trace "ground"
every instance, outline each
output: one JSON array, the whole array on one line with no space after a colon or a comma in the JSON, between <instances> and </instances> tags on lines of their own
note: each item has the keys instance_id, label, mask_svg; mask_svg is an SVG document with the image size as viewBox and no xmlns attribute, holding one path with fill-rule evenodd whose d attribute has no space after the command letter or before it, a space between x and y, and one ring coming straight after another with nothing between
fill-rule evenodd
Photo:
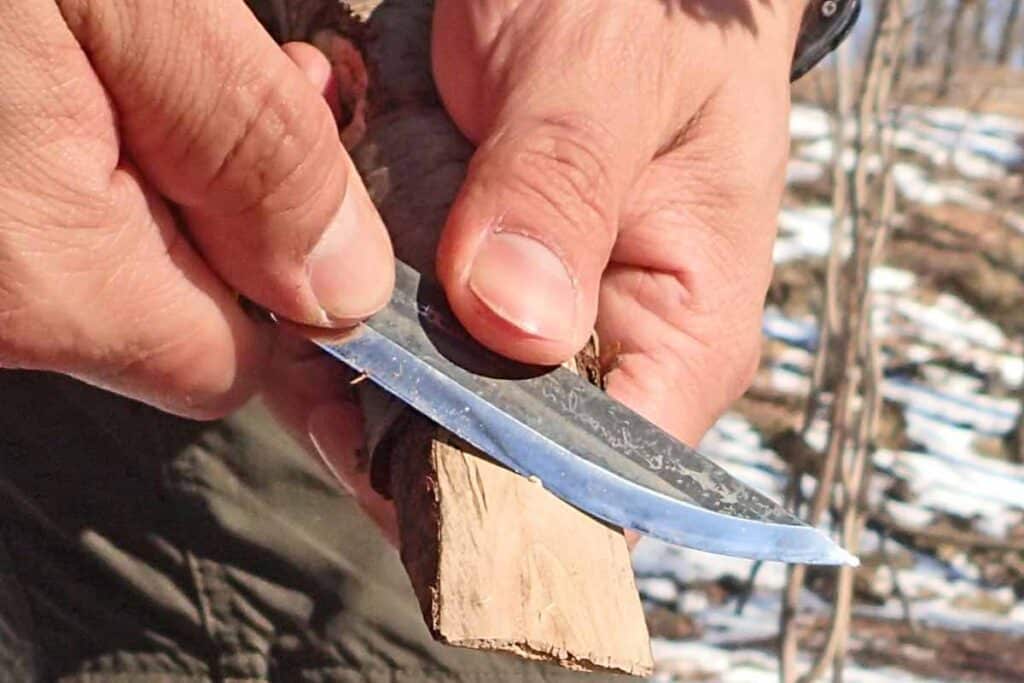
<instances>
[{"instance_id":1,"label":"ground","mask_svg":"<svg viewBox=\"0 0 1024 683\"><path fill-rule=\"evenodd\" d=\"M883 342L885 411L870 498L873 511L864 542L846 681L1024 681L1024 472L1016 432L1024 372L1024 77L971 81L954 103L931 104L921 92L909 93L898 117L894 173L899 197L898 215L884 261L873 277L875 332ZM785 430L799 426L817 337L816 323L830 233L830 168L833 152L828 115L813 102L829 85L802 85L792 116L793 154L775 254L776 272L764 321L764 362L752 389L710 432L701 447L743 479L780 498L794 447ZM635 564L654 634L659 680L774 681L777 677L774 652L784 567L764 564L750 587L751 563L672 548L645 539L637 550ZM822 643L832 574L820 570L802 596L799 623L806 633L805 665ZM808 437L812 446L820 448L825 426L820 422Z\"/></svg>"}]
</instances>

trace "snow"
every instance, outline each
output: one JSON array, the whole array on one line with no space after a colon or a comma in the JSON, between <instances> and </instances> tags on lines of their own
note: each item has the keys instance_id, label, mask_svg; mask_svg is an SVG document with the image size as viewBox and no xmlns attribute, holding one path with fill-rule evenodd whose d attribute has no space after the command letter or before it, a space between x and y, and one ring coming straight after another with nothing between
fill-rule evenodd
<instances>
[{"instance_id":1,"label":"snow","mask_svg":"<svg viewBox=\"0 0 1024 683\"><path fill-rule=\"evenodd\" d=\"M949 107L928 107L906 106L901 109L906 117L920 119L936 129L959 130L971 128L986 134L1011 139L1017 138L1024 134L1024 121L1002 115L971 112L967 110Z\"/></svg>"},{"instance_id":2,"label":"snow","mask_svg":"<svg viewBox=\"0 0 1024 683\"><path fill-rule=\"evenodd\" d=\"M1001 438L1014 426L1020 406L1016 399L990 394L990 376L1011 384L1024 374L1019 345L1008 340L1005 334L962 300L947 294L924 297L914 275L897 269L883 269L875 274L877 332L886 348L901 348L921 364L913 377L897 373L884 378L883 395L903 407L907 436L914 446L908 450L881 450L876 460L881 473L907 482L913 495L911 502L885 498L883 508L896 522L907 528L922 529L942 516L968 521L976 532L999 539L1024 521L1024 467L992 459L976 451L979 437ZM976 567L961 556L946 564L919 555L913 567L899 571L901 587L921 606L921 618L948 627L1024 630L1024 609L1016 609L1012 595L984 588ZM812 319L790 319L775 308L765 314L765 335L793 346L777 356L765 373L775 390L797 393L805 389L810 366L805 362L816 335ZM963 604L986 601L1005 605L1006 615L972 612ZM892 601L884 608L891 616L898 616L898 606ZM819 447L825 432L821 429L817 438Z\"/></svg>"},{"instance_id":3,"label":"snow","mask_svg":"<svg viewBox=\"0 0 1024 683\"><path fill-rule=\"evenodd\" d=\"M830 137L805 144L796 148L794 158L807 162L815 163L823 166L831 164L834 155L835 143ZM843 150L842 160L845 169L853 168L854 158L853 151L848 147ZM882 166L879 157L869 157L865 165L869 170L876 171Z\"/></svg>"},{"instance_id":4,"label":"snow","mask_svg":"<svg viewBox=\"0 0 1024 683\"><path fill-rule=\"evenodd\" d=\"M906 297L878 297L877 314L880 318L880 332L884 333L901 325L912 333L916 332L920 338L931 343L955 345L953 351L959 350L966 351L975 346L990 350L1003 349L1006 344L1006 337L996 325L983 318L968 305L955 296L942 293L931 304L918 299Z\"/></svg>"},{"instance_id":5,"label":"snow","mask_svg":"<svg viewBox=\"0 0 1024 683\"><path fill-rule=\"evenodd\" d=\"M1012 391L1024 381L1024 347L981 313L951 293L937 293L912 271L881 265L871 275L874 331L880 342L885 372L881 390L886 401L902 410L906 442L877 451L869 498L903 529L924 530L937 523L957 523L967 532L999 540L1024 527L1024 466L991 458L991 453L1015 424L1021 405ZM736 614L736 598L709 591L708 586L746 584L754 562L708 554L643 539L633 554L639 589L647 600L673 608L694 620L702 636L690 641L653 640L657 681L694 679L751 683L779 679L773 646L786 567L778 563L762 563L743 612ZM1024 121L948 108L905 107L890 121L899 153L891 170L901 202L931 205L950 203L981 211L993 210L982 184L1001 181L1024 167ZM949 629L986 629L1024 636L1024 605L1009 586L991 586L971 554L927 554L888 538L886 548L898 560L896 574L881 568L870 577L872 587L887 598L882 606L857 602L856 614L895 620L903 619L902 605L892 594L894 578L909 598L917 622ZM779 500L786 484L787 466L743 416L730 411L707 433L699 448L736 476ZM763 317L763 334L774 343L757 382L794 398L806 394L819 335L814 316L792 316L770 306ZM791 186L825 181L835 152L831 122L824 110L797 104L790 115L794 154L787 171ZM823 260L831 247L832 213L829 205L787 203L778 220L779 234L774 253L776 264ZM844 680L862 683L921 683L928 680L895 668L868 668L849 661ZM799 613L825 615L829 606L807 589L800 594ZM827 435L824 409L805 435L810 446L822 449ZM861 556L877 555L883 538L870 527L862 536ZM1000 216L1005 224L1024 234L1024 214L1008 209ZM845 130L844 164L851 166L853 125ZM877 173L882 163L876 157L867 165ZM807 476L802 483L808 493L814 482ZM925 648L918 648L921 658L934 656ZM801 669L811 663L801 654ZM891 495L898 481L900 497Z\"/></svg>"},{"instance_id":6,"label":"snow","mask_svg":"<svg viewBox=\"0 0 1024 683\"><path fill-rule=\"evenodd\" d=\"M892 172L894 182L899 193L909 201L927 205L937 205L946 201L948 197L941 186L930 181L923 170L919 167L910 163L900 162L893 165Z\"/></svg>"},{"instance_id":7,"label":"snow","mask_svg":"<svg viewBox=\"0 0 1024 683\"><path fill-rule=\"evenodd\" d=\"M678 613L683 614L697 614L705 612L709 608L710 602L705 592L698 590L688 590L680 593L676 607Z\"/></svg>"},{"instance_id":8,"label":"snow","mask_svg":"<svg viewBox=\"0 0 1024 683\"><path fill-rule=\"evenodd\" d=\"M817 257L824 257L829 251L831 239L832 221L832 211L830 207L822 206L813 206L797 209L783 209L779 216L779 233L775 244L774 259L777 264Z\"/></svg>"},{"instance_id":9,"label":"snow","mask_svg":"<svg viewBox=\"0 0 1024 683\"><path fill-rule=\"evenodd\" d=\"M829 115L822 108L801 104L794 104L791 110L790 121L790 134L793 141L806 140L816 140L831 135L832 125Z\"/></svg>"},{"instance_id":10,"label":"snow","mask_svg":"<svg viewBox=\"0 0 1024 683\"><path fill-rule=\"evenodd\" d=\"M675 581L670 578L662 577L654 577L637 580L637 584L640 594L645 598L657 602L670 604L675 602L678 596L678 589Z\"/></svg>"},{"instance_id":11,"label":"snow","mask_svg":"<svg viewBox=\"0 0 1024 683\"><path fill-rule=\"evenodd\" d=\"M775 655L762 650L748 649L721 648L697 642L675 642L655 638L652 642L652 650L658 665L652 681L665 682L676 680L712 680L718 683L777 683L779 675ZM845 670L843 680L852 683L947 683L933 679L919 677L891 667L866 668L850 663ZM811 664L808 657L800 657L797 664L804 670Z\"/></svg>"},{"instance_id":12,"label":"snow","mask_svg":"<svg viewBox=\"0 0 1024 683\"><path fill-rule=\"evenodd\" d=\"M1021 122L990 116L982 117L961 111L942 119L936 119L933 112L912 107L903 108L896 124L897 128L894 143L898 149L915 152L927 158L936 166L951 164L959 175L970 180L998 180L1024 163L1024 155L1018 142L1021 133L1016 129Z\"/></svg>"},{"instance_id":13,"label":"snow","mask_svg":"<svg viewBox=\"0 0 1024 683\"><path fill-rule=\"evenodd\" d=\"M674 547L645 537L637 546L633 553L633 566L639 577L657 576L662 578L671 577L678 586L684 587L715 581L724 576L744 580L749 575L753 562L745 559L713 555L699 551ZM758 575L758 588L779 589L785 585L785 566L779 563L765 563Z\"/></svg>"},{"instance_id":14,"label":"snow","mask_svg":"<svg viewBox=\"0 0 1024 683\"><path fill-rule=\"evenodd\" d=\"M789 367L776 365L772 364L767 370L769 382L772 388L791 394L806 394L810 388L810 379L806 374Z\"/></svg>"},{"instance_id":15,"label":"snow","mask_svg":"<svg viewBox=\"0 0 1024 683\"><path fill-rule=\"evenodd\" d=\"M948 115L937 117L927 109L905 107L893 118L883 123L894 128L893 147L912 156L893 165L893 178L900 195L910 201L927 205L937 205L947 202L959 204L981 211L992 210L992 201L964 187L962 180L999 181L1024 166L1024 153L1019 142L1021 134L1017 129L1021 122L996 116L974 114L960 110L951 110ZM790 121L790 133L796 149L786 175L792 184L810 184L820 179L835 156L835 146L828 114L819 108L800 104L792 109ZM851 169L854 157L850 145L855 134L855 126L851 123L844 132L843 165ZM881 159L869 156L866 166L872 174L881 168ZM957 181L940 181L933 178L934 174L957 175Z\"/></svg>"},{"instance_id":16,"label":"snow","mask_svg":"<svg viewBox=\"0 0 1024 683\"><path fill-rule=\"evenodd\" d=\"M931 511L916 505L912 505L895 500L886 500L883 505L883 510L894 520L905 528L912 529L923 529L935 520L935 514Z\"/></svg>"},{"instance_id":17,"label":"snow","mask_svg":"<svg viewBox=\"0 0 1024 683\"><path fill-rule=\"evenodd\" d=\"M786 182L790 186L811 184L819 180L824 176L826 167L823 163L805 160L797 158L792 158L787 165Z\"/></svg>"},{"instance_id":18,"label":"snow","mask_svg":"<svg viewBox=\"0 0 1024 683\"><path fill-rule=\"evenodd\" d=\"M870 286L873 291L894 294L904 293L911 289L917 282L917 276L910 271L884 266L878 266L873 269L870 278Z\"/></svg>"},{"instance_id":19,"label":"snow","mask_svg":"<svg viewBox=\"0 0 1024 683\"><path fill-rule=\"evenodd\" d=\"M810 317L798 320L788 318L775 308L769 307L764 313L762 325L763 333L768 337L782 341L806 349L814 349L817 343L818 334L816 321Z\"/></svg>"},{"instance_id":20,"label":"snow","mask_svg":"<svg viewBox=\"0 0 1024 683\"><path fill-rule=\"evenodd\" d=\"M931 386L908 380L896 378L885 381L882 392L885 398L904 405L911 412L940 418L943 423L968 426L975 431L989 435L1003 435L1014 426L1018 411L1017 400L993 398L971 391L965 391L954 384L939 384Z\"/></svg>"},{"instance_id":21,"label":"snow","mask_svg":"<svg viewBox=\"0 0 1024 683\"><path fill-rule=\"evenodd\" d=\"M901 348L909 341L927 342L917 347L917 362L924 364L914 377L894 373L883 380L883 397L904 407L907 436L915 446L914 450L879 453L878 463L910 484L917 497L912 506L890 500L892 514L917 529L939 513L976 521L977 528L998 538L1020 521L1024 503L1024 467L996 461L977 452L978 437L1000 438L1013 428L1020 408L1016 398L989 395L985 375L990 374L1010 380L1019 378L1023 370L1018 348L1008 341L1004 333L961 300L945 293L927 302L916 293L916 278L902 270L878 270L876 292L878 332L886 348ZM812 319L790 319L775 308L765 313L765 335L793 346L768 364L764 375L775 390L799 395L807 390L811 364L809 350L817 333ZM969 373L929 361L954 361L961 367L977 368ZM730 450L729 457L735 461L739 454Z\"/></svg>"},{"instance_id":22,"label":"snow","mask_svg":"<svg viewBox=\"0 0 1024 683\"><path fill-rule=\"evenodd\" d=\"M653 639L651 644L653 656L658 663L659 672L689 678L697 678L722 675L728 672L733 665L733 661L729 654L717 648L697 642L676 642L659 639Z\"/></svg>"},{"instance_id":23,"label":"snow","mask_svg":"<svg viewBox=\"0 0 1024 683\"><path fill-rule=\"evenodd\" d=\"M1024 384L1024 356L1019 355L1001 355L997 357L998 371L1003 383L1008 386L1019 386Z\"/></svg>"}]
</instances>

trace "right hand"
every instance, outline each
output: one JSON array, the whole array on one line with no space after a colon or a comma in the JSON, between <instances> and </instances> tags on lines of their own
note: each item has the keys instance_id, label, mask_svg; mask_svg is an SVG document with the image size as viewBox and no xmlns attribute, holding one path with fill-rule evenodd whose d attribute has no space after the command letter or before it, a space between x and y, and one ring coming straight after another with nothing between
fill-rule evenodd
<instances>
[{"instance_id":1,"label":"right hand","mask_svg":"<svg viewBox=\"0 0 1024 683\"><path fill-rule=\"evenodd\" d=\"M59 371L181 415L206 419L229 412L258 388L274 347L275 327L253 322L241 308L236 292L294 322L324 327L349 326L385 305L393 283L393 256L385 228L340 143L335 122L317 87L328 79L323 60L304 60L303 48L293 46L290 59L266 34L241 0L154 2L134 0L60 0L53 2L7 2L0 6L0 207L0 367Z\"/></svg>"}]
</instances>

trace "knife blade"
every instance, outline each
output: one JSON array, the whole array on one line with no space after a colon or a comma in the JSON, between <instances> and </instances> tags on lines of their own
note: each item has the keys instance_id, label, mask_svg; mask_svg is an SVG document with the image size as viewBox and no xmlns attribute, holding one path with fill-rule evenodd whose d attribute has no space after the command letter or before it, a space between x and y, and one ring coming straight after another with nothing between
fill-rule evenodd
<instances>
[{"instance_id":1,"label":"knife blade","mask_svg":"<svg viewBox=\"0 0 1024 683\"><path fill-rule=\"evenodd\" d=\"M856 565L858 561L819 530L807 525L770 498L732 477L722 468L565 368L527 365L499 356L479 344L463 329L449 309L442 288L398 260L394 294L388 306L340 340L317 341L321 348L405 403L516 472L534 478L561 499L602 520L675 544L714 553L755 559L809 564Z\"/></svg>"}]
</instances>

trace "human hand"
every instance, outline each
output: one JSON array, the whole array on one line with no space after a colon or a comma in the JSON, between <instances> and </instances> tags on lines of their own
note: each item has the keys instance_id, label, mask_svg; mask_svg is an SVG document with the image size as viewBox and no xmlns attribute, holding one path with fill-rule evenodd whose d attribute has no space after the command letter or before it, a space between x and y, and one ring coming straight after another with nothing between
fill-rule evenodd
<instances>
[{"instance_id":1,"label":"human hand","mask_svg":"<svg viewBox=\"0 0 1024 683\"><path fill-rule=\"evenodd\" d=\"M437 0L434 27L434 74L449 112L465 134L479 146L459 198L450 214L440 255L439 273L461 321L481 340L501 352L526 361L555 363L573 354L596 324L610 369L609 392L691 444L745 387L757 366L762 304L771 273L771 251L788 150L789 70L803 2L765 2L576 2ZM343 438L335 425L352 422L346 407L312 401L309 429L322 455L376 519L388 519L387 505L373 495L365 469L358 467L354 440ZM485 236L498 234L496 252L481 251ZM483 263L482 280L472 270L474 255Z\"/></svg>"},{"instance_id":2,"label":"human hand","mask_svg":"<svg viewBox=\"0 0 1024 683\"><path fill-rule=\"evenodd\" d=\"M130 0L59 0L55 3L17 2L0 5L0 215L0 366L63 372L182 415L211 418L231 410L260 385L275 344L276 330L246 317L235 291L286 318L315 326L347 326L385 304L393 281L392 251L384 227L339 141L336 124L319 91L329 67L309 57L310 47L289 46L290 59L266 34L241 0L157 2Z\"/></svg>"},{"instance_id":3,"label":"human hand","mask_svg":"<svg viewBox=\"0 0 1024 683\"><path fill-rule=\"evenodd\" d=\"M747 388L759 361L761 311L772 268L772 247L787 158L790 65L805 0L585 0L556 3L540 0L436 0L433 59L436 80L447 109L462 132L479 146L460 194L451 211L439 253L439 272L454 310L471 333L497 351L524 361L555 363L572 356L595 327L609 368L607 391L681 439L696 443L721 412Z\"/></svg>"}]
</instances>

